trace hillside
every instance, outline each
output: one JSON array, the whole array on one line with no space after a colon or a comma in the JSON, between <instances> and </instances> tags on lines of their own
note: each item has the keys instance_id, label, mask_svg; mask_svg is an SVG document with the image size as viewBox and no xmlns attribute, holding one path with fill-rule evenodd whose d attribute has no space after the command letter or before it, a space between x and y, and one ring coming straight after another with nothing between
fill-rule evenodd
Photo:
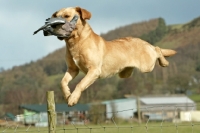
<instances>
[{"instance_id":1,"label":"hillside","mask_svg":"<svg viewBox=\"0 0 200 133\"><path fill-rule=\"evenodd\" d=\"M160 18L120 27L101 35L103 37L107 40L110 40L126 36L139 37L149 42L153 45L159 46L163 48L169 48L177 50L178 54L176 56L169 58L170 66L166 68L162 68L156 64L156 66L152 73L143 74L136 70L134 72L131 78L125 79L121 79L117 76L107 79L98 80L83 93L80 102L90 102L124 97L125 94L143 95L152 94L172 94L176 93L195 94L200 94L200 55L199 51L200 47L200 24L200 18L197 18L185 24L171 25L167 26L163 18ZM47 90L55 90L55 103L64 102L60 88L60 82L67 68L65 61L65 48L61 48L41 59L35 62L31 62L21 66L14 67L10 70L4 71L0 73L0 103L3 107L3 111L0 112L0 116L6 112L18 113L17 107L22 104L39 103L46 103L45 95ZM76 84L80 81L84 74L80 73L70 84L70 88L73 90Z\"/></svg>"},{"instance_id":2,"label":"hillside","mask_svg":"<svg viewBox=\"0 0 200 133\"><path fill-rule=\"evenodd\" d=\"M153 19L151 20L137 23L133 23L125 26L119 27L106 33L107 34L101 34L102 37L107 40L113 40L113 39L125 37L129 36L136 37L140 37L144 34L148 33L153 30L155 30L158 25L158 23L159 19Z\"/></svg>"}]
</instances>

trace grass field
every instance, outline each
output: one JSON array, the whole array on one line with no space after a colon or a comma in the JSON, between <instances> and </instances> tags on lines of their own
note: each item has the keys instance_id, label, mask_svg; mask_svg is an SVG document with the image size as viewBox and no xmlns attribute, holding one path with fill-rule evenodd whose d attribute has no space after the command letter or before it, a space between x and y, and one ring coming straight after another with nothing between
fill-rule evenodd
<instances>
[{"instance_id":1,"label":"grass field","mask_svg":"<svg viewBox=\"0 0 200 133\"><path fill-rule=\"evenodd\" d=\"M199 94L194 94L188 97L193 100L196 104L196 106L197 108L195 109L200 110L200 98Z\"/></svg>"},{"instance_id":2,"label":"grass field","mask_svg":"<svg viewBox=\"0 0 200 133\"><path fill-rule=\"evenodd\" d=\"M163 122L165 123L155 123L141 124L139 125L135 124L115 125L111 124L99 125L74 125L76 126L70 125L64 126L60 126L56 128L56 133L200 133L200 123L181 123L177 124L171 123L167 123ZM0 129L0 133L24 133L22 132L31 133L48 133L48 128L44 128L28 127L20 127L16 128L16 127L11 128L11 127L6 129L1 127Z\"/></svg>"}]
</instances>

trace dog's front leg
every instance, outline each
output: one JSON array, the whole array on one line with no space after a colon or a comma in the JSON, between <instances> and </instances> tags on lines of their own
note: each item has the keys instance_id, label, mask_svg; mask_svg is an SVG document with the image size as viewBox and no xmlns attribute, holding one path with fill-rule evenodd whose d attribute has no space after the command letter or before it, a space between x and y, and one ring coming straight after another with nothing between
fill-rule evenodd
<instances>
[{"instance_id":1,"label":"dog's front leg","mask_svg":"<svg viewBox=\"0 0 200 133\"><path fill-rule=\"evenodd\" d=\"M94 81L98 78L100 74L100 70L98 69L90 69L86 75L77 85L75 89L71 95L68 100L68 106L72 106L76 104L77 104L78 101L81 95L82 90L83 91L93 83L94 83Z\"/></svg>"},{"instance_id":2,"label":"dog's front leg","mask_svg":"<svg viewBox=\"0 0 200 133\"><path fill-rule=\"evenodd\" d=\"M68 99L71 94L70 90L68 86L68 83L74 78L78 75L79 71L78 69L74 70L69 68L68 69L63 78L61 82L62 89L65 99L68 100Z\"/></svg>"}]
</instances>

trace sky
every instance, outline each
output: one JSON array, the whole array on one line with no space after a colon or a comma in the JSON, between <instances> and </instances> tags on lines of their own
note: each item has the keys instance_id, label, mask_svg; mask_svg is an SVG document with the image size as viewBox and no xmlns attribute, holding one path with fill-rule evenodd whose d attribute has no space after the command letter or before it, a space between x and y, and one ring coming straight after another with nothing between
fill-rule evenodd
<instances>
[{"instance_id":1,"label":"sky","mask_svg":"<svg viewBox=\"0 0 200 133\"><path fill-rule=\"evenodd\" d=\"M46 18L48 18L56 11L62 8L78 6L87 10L91 12L92 16L90 20L87 20L93 29L97 34L105 33L110 30L129 24L134 23L145 21L155 18L161 17L165 19L166 24L170 25L171 24L187 23L193 19L200 16L200 0L98 0L100 1L94 0L44 0L0 0L0 68L3 68L5 70L10 69L14 66L19 66L42 58L56 50L65 46L64 41L60 41L54 36L48 37L44 37L42 31L35 35L32 33L39 28L44 24Z\"/></svg>"}]
</instances>

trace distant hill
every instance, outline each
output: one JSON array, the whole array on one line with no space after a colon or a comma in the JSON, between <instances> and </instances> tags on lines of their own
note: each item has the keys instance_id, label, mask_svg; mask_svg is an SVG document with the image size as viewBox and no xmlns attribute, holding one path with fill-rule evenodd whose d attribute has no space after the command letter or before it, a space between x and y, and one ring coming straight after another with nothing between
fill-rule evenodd
<instances>
[{"instance_id":1,"label":"distant hill","mask_svg":"<svg viewBox=\"0 0 200 133\"><path fill-rule=\"evenodd\" d=\"M112 40L118 38L126 37L129 36L136 37L140 37L144 34L148 33L153 30L155 30L158 25L159 19L152 19L152 20L140 22L138 23L134 23L120 27L119 27L104 34L101 34L102 37L106 40Z\"/></svg>"},{"instance_id":2,"label":"distant hill","mask_svg":"<svg viewBox=\"0 0 200 133\"><path fill-rule=\"evenodd\" d=\"M134 37L138 37L147 41L153 44L157 42L165 35L167 31L167 27L163 18L159 18L157 19L153 19L151 20L138 23L135 23L121 27L117 28L114 30L112 30L105 34L101 34L102 37L107 40L112 40L118 38L126 37L129 36Z\"/></svg>"},{"instance_id":3,"label":"distant hill","mask_svg":"<svg viewBox=\"0 0 200 133\"><path fill-rule=\"evenodd\" d=\"M152 94L172 94L176 93L195 94L200 94L200 51L199 53L200 45L200 17L185 24L166 25L163 18L154 19L138 23L135 23L117 28L101 35L105 40L110 40L127 36L138 37L143 39L149 42L153 45L159 46L163 48L175 49L178 53L173 57L169 58L170 66L166 68L161 68L158 64L152 72L147 74L143 74L136 70L134 72L132 77L127 79L119 79L117 75L108 79L103 79L96 82L83 93L80 102L88 102L113 99L114 98L120 98L127 94L141 95ZM21 104L40 103L45 103L46 99L45 95L47 90L55 90L55 103L64 102L60 88L60 82L67 68L65 61L65 48L61 48L41 59L37 61L28 63L22 66L14 67L10 70L0 72L0 104L2 105L3 111L0 112L0 116L6 112L18 113L17 107ZM70 88L73 90L76 84L80 81L84 74L80 73L70 84Z\"/></svg>"}]
</instances>

